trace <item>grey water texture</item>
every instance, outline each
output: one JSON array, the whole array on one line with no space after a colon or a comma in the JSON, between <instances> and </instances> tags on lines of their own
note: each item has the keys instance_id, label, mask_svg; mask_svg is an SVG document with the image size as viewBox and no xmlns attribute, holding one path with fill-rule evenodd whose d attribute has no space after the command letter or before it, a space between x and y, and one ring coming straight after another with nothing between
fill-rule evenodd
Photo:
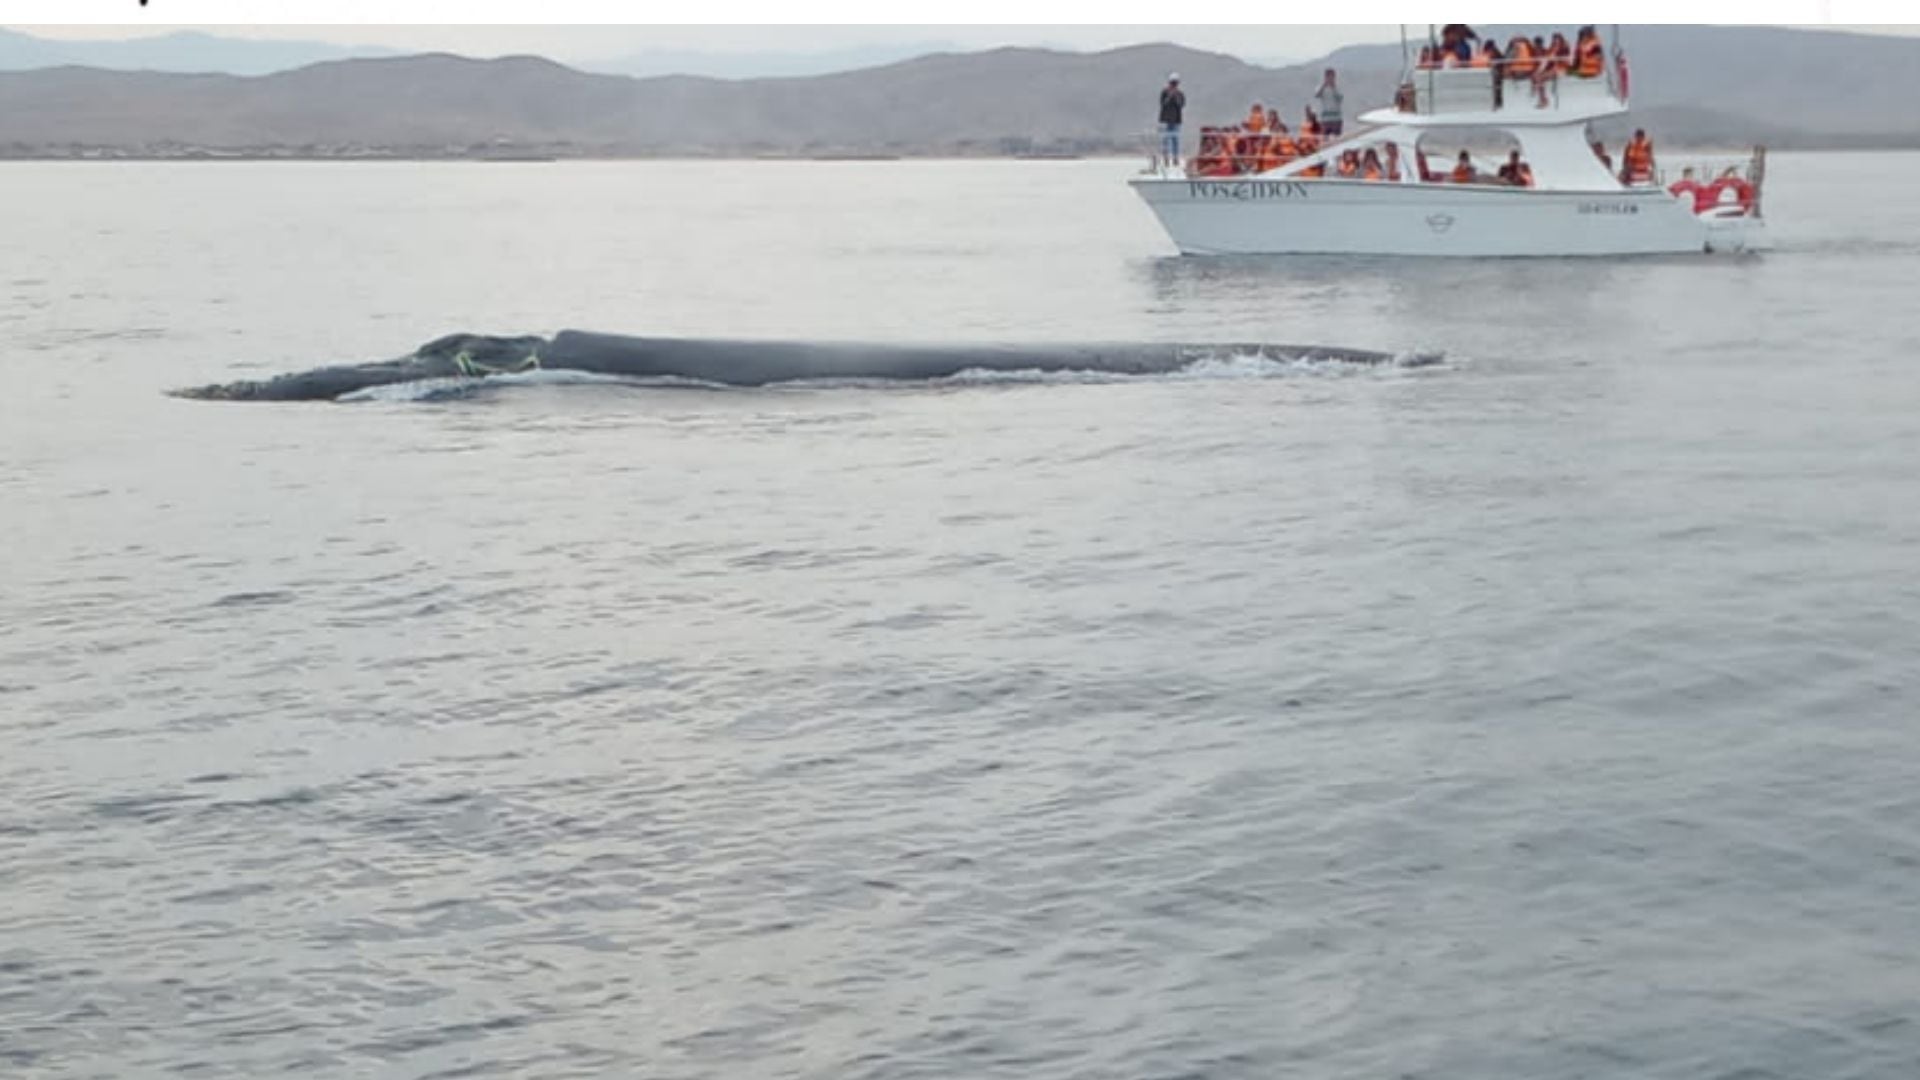
<instances>
[{"instance_id":1,"label":"grey water texture","mask_svg":"<svg viewBox=\"0 0 1920 1080\"><path fill-rule=\"evenodd\" d=\"M0 1056L3 1080L1916 1080L1920 1062L1920 153L1772 155L1766 207L1777 250L1749 258L1466 260L1181 258L1127 185L1137 161L254 163L0 162L10 208L0 245ZM1444 353L1445 364L1200 361L1166 374L1075 374L1084 365L1179 365L1184 345L1318 341L1384 358ZM241 380L315 402L225 406L169 393ZM667 374L513 373L534 357ZM560 326L645 331L644 339L554 333ZM1015 374L942 376L1003 357Z\"/></svg>"},{"instance_id":2,"label":"grey water texture","mask_svg":"<svg viewBox=\"0 0 1920 1080\"><path fill-rule=\"evenodd\" d=\"M639 379L668 378L743 387L816 380L928 381L976 371L1149 375L1175 373L1207 359L1234 357L1416 366L1438 362L1431 353L1400 357L1386 352L1318 346L1258 344L897 344L634 337L568 330L548 339L536 336L446 335L396 360L322 368L258 381L248 380L177 390L175 396L213 400L279 401L332 399L381 386L445 378L481 378L539 370L571 371Z\"/></svg>"}]
</instances>

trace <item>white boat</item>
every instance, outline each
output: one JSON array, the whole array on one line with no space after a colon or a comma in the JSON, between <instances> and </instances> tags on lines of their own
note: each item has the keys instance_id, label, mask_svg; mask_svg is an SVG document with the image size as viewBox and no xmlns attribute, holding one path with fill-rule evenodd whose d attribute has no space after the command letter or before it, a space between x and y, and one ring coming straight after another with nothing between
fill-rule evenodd
<instances>
[{"instance_id":1,"label":"white boat","mask_svg":"<svg viewBox=\"0 0 1920 1080\"><path fill-rule=\"evenodd\" d=\"M1350 254L1428 256L1589 256L1752 251L1766 246L1758 194L1764 175L1764 148L1756 149L1741 178L1742 197L1698 210L1693 196L1671 194L1657 170L1646 184L1624 184L1590 148L1589 124L1627 112L1626 71L1617 48L1602 77L1580 78L1564 73L1546 81L1546 105L1539 104L1531 84L1513 79L1498 85L1489 69L1467 67L1408 71L1395 106L1365 113L1358 129L1312 154L1265 171L1226 176L1196 175L1161 163L1130 182L1183 254ZM1445 174L1462 145L1488 142L1491 136L1517 150L1532 170L1533 186L1421 179L1425 152ZM1391 146L1399 164L1398 177L1369 180L1332 176L1343 152L1374 150L1385 160ZM1501 160L1474 158L1476 172L1492 176Z\"/></svg>"}]
</instances>

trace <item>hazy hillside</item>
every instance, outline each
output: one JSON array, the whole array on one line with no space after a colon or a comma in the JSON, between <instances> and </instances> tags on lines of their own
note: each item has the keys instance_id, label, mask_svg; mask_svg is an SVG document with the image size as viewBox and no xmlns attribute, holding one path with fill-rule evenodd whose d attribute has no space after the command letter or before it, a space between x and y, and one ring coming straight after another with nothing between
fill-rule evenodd
<instances>
[{"instance_id":1,"label":"hazy hillside","mask_svg":"<svg viewBox=\"0 0 1920 1080\"><path fill-rule=\"evenodd\" d=\"M393 48L240 37L194 31L129 36L119 40L70 40L0 28L0 71L20 71L82 65L106 70L261 75L290 70L318 62L353 57L397 55ZM930 39L801 51L711 51L665 48L645 49L572 66L587 72L645 77L685 74L731 79L819 75L881 65L955 47L949 42Z\"/></svg>"},{"instance_id":2,"label":"hazy hillside","mask_svg":"<svg viewBox=\"0 0 1920 1080\"><path fill-rule=\"evenodd\" d=\"M58 40L0 29L0 71L22 71L74 65L120 70L190 73L214 72L244 75L260 75L325 61L356 56L392 55L393 50L377 47L343 46L314 42L240 39L187 31L116 41Z\"/></svg>"},{"instance_id":3,"label":"hazy hillside","mask_svg":"<svg viewBox=\"0 0 1920 1080\"><path fill-rule=\"evenodd\" d=\"M938 54L874 68L819 76L731 81L680 76L639 79L587 74L534 57L481 61L441 55L335 61L262 77L115 72L73 67L0 74L0 156L116 153L462 154L495 151L584 155L1095 152L1140 150L1153 120L1156 93L1168 70L1181 71L1190 96L1190 124L1238 118L1257 99L1296 119L1326 62L1264 69L1224 55L1153 44L1090 54L1012 48L965 54ZM1920 117L1889 85L1897 72L1920 69L1920 40L1770 29L1647 27L1630 30L1638 120L1655 128L1664 143L1767 141L1774 145L1920 145ZM1399 68L1399 48L1372 46L1335 53L1352 111L1387 100Z\"/></svg>"}]
</instances>

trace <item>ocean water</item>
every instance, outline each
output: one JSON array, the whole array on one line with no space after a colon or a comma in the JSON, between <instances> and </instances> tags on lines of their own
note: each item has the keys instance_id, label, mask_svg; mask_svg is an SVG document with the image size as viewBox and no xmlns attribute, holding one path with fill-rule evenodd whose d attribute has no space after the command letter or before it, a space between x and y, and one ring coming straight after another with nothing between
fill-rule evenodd
<instances>
[{"instance_id":1,"label":"ocean water","mask_svg":"<svg viewBox=\"0 0 1920 1080\"><path fill-rule=\"evenodd\" d=\"M1920 441L1920 155L1776 155L1766 200L1779 250L1760 257L1600 261L1180 260L1123 184L1134 162L0 165L9 205L0 289L0 1075L31 1080L164 1077L1133 1078L1909 1078L1920 1074ZM549 333L566 326L629 333L900 340L1269 340L1447 354L1439 367L1363 369L1228 359L1177 377L1004 379L727 390L534 377L455 394L396 391L347 405L177 401L166 389L401 354L444 332Z\"/></svg>"}]
</instances>

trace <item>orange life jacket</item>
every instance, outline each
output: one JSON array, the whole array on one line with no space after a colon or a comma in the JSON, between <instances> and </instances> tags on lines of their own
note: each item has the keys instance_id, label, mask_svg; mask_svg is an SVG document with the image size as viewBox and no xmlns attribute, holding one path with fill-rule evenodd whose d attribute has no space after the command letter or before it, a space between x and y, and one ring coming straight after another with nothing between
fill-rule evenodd
<instances>
[{"instance_id":1,"label":"orange life jacket","mask_svg":"<svg viewBox=\"0 0 1920 1080\"><path fill-rule=\"evenodd\" d=\"M1292 139L1285 133L1269 136L1267 145L1261 159L1261 171L1267 171L1288 163L1298 157L1298 150Z\"/></svg>"},{"instance_id":2,"label":"orange life jacket","mask_svg":"<svg viewBox=\"0 0 1920 1080\"><path fill-rule=\"evenodd\" d=\"M1477 69L1486 69L1492 67L1492 58L1487 49L1483 47L1473 53L1468 63L1470 67Z\"/></svg>"},{"instance_id":3,"label":"orange life jacket","mask_svg":"<svg viewBox=\"0 0 1920 1080\"><path fill-rule=\"evenodd\" d=\"M1577 46L1573 72L1575 76L1583 78L1593 78L1601 76L1604 72L1604 49L1598 37L1586 37Z\"/></svg>"},{"instance_id":4,"label":"orange life jacket","mask_svg":"<svg viewBox=\"0 0 1920 1080\"><path fill-rule=\"evenodd\" d=\"M1650 140L1640 139L1628 143L1623 152L1623 170L1629 182L1643 182L1652 178L1653 166L1653 149Z\"/></svg>"},{"instance_id":5,"label":"orange life jacket","mask_svg":"<svg viewBox=\"0 0 1920 1080\"><path fill-rule=\"evenodd\" d=\"M1531 78L1536 69L1535 55L1532 43L1524 39L1516 39L1508 52L1507 62L1509 78Z\"/></svg>"},{"instance_id":6,"label":"orange life jacket","mask_svg":"<svg viewBox=\"0 0 1920 1080\"><path fill-rule=\"evenodd\" d=\"M1215 138L1208 144L1204 144L1200 154L1193 163L1194 172L1205 177L1220 177L1233 175L1235 171L1233 159L1226 151L1223 139Z\"/></svg>"},{"instance_id":7,"label":"orange life jacket","mask_svg":"<svg viewBox=\"0 0 1920 1080\"><path fill-rule=\"evenodd\" d=\"M1192 173L1206 177L1233 175L1233 161L1227 152L1226 139L1216 131L1210 131L1203 134L1199 152L1190 164Z\"/></svg>"},{"instance_id":8,"label":"orange life jacket","mask_svg":"<svg viewBox=\"0 0 1920 1080\"><path fill-rule=\"evenodd\" d=\"M1238 171L1251 171L1259 155L1261 136L1243 133L1236 136L1232 142L1232 156Z\"/></svg>"},{"instance_id":9,"label":"orange life jacket","mask_svg":"<svg viewBox=\"0 0 1920 1080\"><path fill-rule=\"evenodd\" d=\"M1474 172L1471 165L1463 164L1457 164L1450 174L1450 181L1456 183L1471 183L1474 178Z\"/></svg>"},{"instance_id":10,"label":"orange life jacket","mask_svg":"<svg viewBox=\"0 0 1920 1080\"><path fill-rule=\"evenodd\" d=\"M1324 177L1326 171L1324 163L1319 163L1301 170L1300 177L1317 178Z\"/></svg>"},{"instance_id":11,"label":"orange life jacket","mask_svg":"<svg viewBox=\"0 0 1920 1080\"><path fill-rule=\"evenodd\" d=\"M1364 168L1363 179L1367 181L1379 181L1383 179L1383 173L1381 168L1377 165L1366 165Z\"/></svg>"}]
</instances>

